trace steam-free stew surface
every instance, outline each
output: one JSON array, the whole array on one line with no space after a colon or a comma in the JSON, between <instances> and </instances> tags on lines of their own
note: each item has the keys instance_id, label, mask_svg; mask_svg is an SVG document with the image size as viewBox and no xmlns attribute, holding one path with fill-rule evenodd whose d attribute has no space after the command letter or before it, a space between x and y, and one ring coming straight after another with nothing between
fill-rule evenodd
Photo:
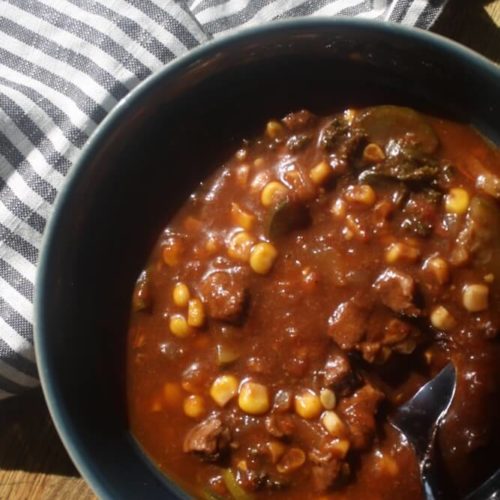
<instances>
[{"instance_id":1,"label":"steam-free stew surface","mask_svg":"<svg viewBox=\"0 0 500 500\"><path fill-rule=\"evenodd\" d=\"M194 496L208 498L391 498L422 499L416 460L406 441L389 425L390 414L451 359L458 370L457 393L438 438L444 466L442 474L450 495L462 495L499 465L498 455L492 452L499 443L499 299L500 233L499 229L500 163L498 151L467 126L425 116L406 108L383 106L319 117L303 110L267 124L262 136L248 141L189 198L161 236L134 292L128 351L128 393L131 430L150 458Z\"/></svg>"}]
</instances>

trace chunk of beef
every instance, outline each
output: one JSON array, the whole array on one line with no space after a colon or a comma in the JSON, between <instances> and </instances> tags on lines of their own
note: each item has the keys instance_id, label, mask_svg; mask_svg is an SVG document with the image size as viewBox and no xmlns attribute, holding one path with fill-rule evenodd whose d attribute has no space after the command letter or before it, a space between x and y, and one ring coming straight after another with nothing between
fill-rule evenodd
<instances>
[{"instance_id":1,"label":"chunk of beef","mask_svg":"<svg viewBox=\"0 0 500 500\"><path fill-rule=\"evenodd\" d=\"M317 492L324 492L333 486L341 474L342 466L342 462L334 459L329 461L312 465L311 471L314 488Z\"/></svg>"},{"instance_id":2,"label":"chunk of beef","mask_svg":"<svg viewBox=\"0 0 500 500\"><path fill-rule=\"evenodd\" d=\"M415 291L415 283L413 278L409 275L401 271L393 269L387 269L378 277L373 286L379 295L381 302L395 312L413 316L418 314L419 310L413 303Z\"/></svg>"},{"instance_id":3,"label":"chunk of beef","mask_svg":"<svg viewBox=\"0 0 500 500\"><path fill-rule=\"evenodd\" d=\"M324 367L322 371L325 385L333 386L336 387L344 385L352 376L352 372L348 356L342 351L336 348L328 357Z\"/></svg>"},{"instance_id":4,"label":"chunk of beef","mask_svg":"<svg viewBox=\"0 0 500 500\"><path fill-rule=\"evenodd\" d=\"M270 414L265 419L265 428L273 437L280 438L291 435L295 429L295 425L292 416L288 414Z\"/></svg>"},{"instance_id":5,"label":"chunk of beef","mask_svg":"<svg viewBox=\"0 0 500 500\"><path fill-rule=\"evenodd\" d=\"M350 127L348 122L343 115L336 115L333 119L322 131L320 143L323 148L328 149L333 149L340 146L349 136L350 131Z\"/></svg>"},{"instance_id":6,"label":"chunk of beef","mask_svg":"<svg viewBox=\"0 0 500 500\"><path fill-rule=\"evenodd\" d=\"M200 285L200 291L204 301L207 305L208 315L213 318L230 322L238 322L242 317L244 313L248 295L247 280L247 276L239 267L230 269L212 272L204 277Z\"/></svg>"},{"instance_id":7,"label":"chunk of beef","mask_svg":"<svg viewBox=\"0 0 500 500\"><path fill-rule=\"evenodd\" d=\"M376 429L376 422L375 417L380 403L384 397L384 394L372 386L368 384L357 391L350 397L342 399L339 404L338 410L344 421L348 426L350 433L350 437L352 448L357 449L365 449L370 446L372 440Z\"/></svg>"},{"instance_id":8,"label":"chunk of beef","mask_svg":"<svg viewBox=\"0 0 500 500\"><path fill-rule=\"evenodd\" d=\"M387 324L383 332L383 336L381 343L386 346L390 346L399 351L405 353L404 343L406 345L411 339L413 347L410 352L415 348L415 343L420 334L416 327L408 323L397 318L392 318Z\"/></svg>"},{"instance_id":9,"label":"chunk of beef","mask_svg":"<svg viewBox=\"0 0 500 500\"><path fill-rule=\"evenodd\" d=\"M320 145L331 154L330 160L333 167L341 173L347 168L350 163L358 157L366 141L364 133L360 129L351 126L346 118L342 115L337 115L323 130L321 136Z\"/></svg>"},{"instance_id":10,"label":"chunk of beef","mask_svg":"<svg viewBox=\"0 0 500 500\"><path fill-rule=\"evenodd\" d=\"M491 249L497 241L491 240L498 240L498 229L500 222L500 218L494 201L480 196L476 196L471 200L468 212L462 229L456 239L456 243L452 251L450 260L455 265L461 265L473 258L476 264L483 265L490 265L493 255Z\"/></svg>"},{"instance_id":11,"label":"chunk of beef","mask_svg":"<svg viewBox=\"0 0 500 500\"><path fill-rule=\"evenodd\" d=\"M398 318L392 317L392 313L378 308L377 313L370 317L369 326L365 342L361 343L358 347L366 361L379 364L385 362L391 355L393 351L405 354L410 354L415 348L421 336L420 331L413 325Z\"/></svg>"},{"instance_id":12,"label":"chunk of beef","mask_svg":"<svg viewBox=\"0 0 500 500\"><path fill-rule=\"evenodd\" d=\"M407 201L402 213L403 219L400 225L403 230L419 237L426 237L432 234L433 228L435 224L442 195L439 191L429 188L420 192L412 193Z\"/></svg>"},{"instance_id":13,"label":"chunk of beef","mask_svg":"<svg viewBox=\"0 0 500 500\"><path fill-rule=\"evenodd\" d=\"M366 326L369 314L369 310L357 305L352 299L350 301L340 304L329 319L328 324L328 333L341 348L347 350L355 348L358 343L363 340L366 330Z\"/></svg>"},{"instance_id":14,"label":"chunk of beef","mask_svg":"<svg viewBox=\"0 0 500 500\"><path fill-rule=\"evenodd\" d=\"M214 461L220 458L227 449L230 441L230 431L223 423L219 417L211 416L194 427L188 432L184 440L183 447L183 451L187 453L192 452L200 455L207 460Z\"/></svg>"}]
</instances>

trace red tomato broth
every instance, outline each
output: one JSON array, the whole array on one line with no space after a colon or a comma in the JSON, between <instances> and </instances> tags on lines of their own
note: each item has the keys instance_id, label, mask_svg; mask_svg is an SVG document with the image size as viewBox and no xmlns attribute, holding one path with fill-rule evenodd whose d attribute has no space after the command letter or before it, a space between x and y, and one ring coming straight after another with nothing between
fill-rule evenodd
<instances>
[{"instance_id":1,"label":"red tomato broth","mask_svg":"<svg viewBox=\"0 0 500 500\"><path fill-rule=\"evenodd\" d=\"M448 162L457 167L451 180L423 189L383 178L363 183L353 174L380 163L368 163L360 156L370 139L364 131L351 132L356 126L339 123L338 130L348 130L326 147L321 145L332 117L319 118L300 111L278 123L276 138L267 130L263 137L248 142L196 191L171 221L151 255L146 274L138 282L130 325L127 373L130 429L153 461L196 497L208 491L231 499L221 474L230 467L241 488L257 497L290 498L422 498L416 461L406 442L385 421L389 412L407 399L452 358L459 371L457 394L439 439L450 478L450 488L463 492L498 464L487 450L497 441L499 369L493 362L498 353L499 295L497 280L488 281L489 303L485 311L471 313L462 306L462 288L468 284L485 284L484 275L495 274L495 263L500 244L493 236L483 237L491 258L478 263L474 256L464 263L449 264L459 236L467 223L466 214L445 215L445 197L451 188L466 188L471 200L483 197L498 210L497 202L477 188L467 169L471 156L490 172L500 173L499 155L471 128L431 117L417 117L428 125L415 125L425 141L433 141L426 127L430 124L440 143L431 155L442 169ZM292 405L283 412L292 420L293 435L276 438L267 431L266 417L282 414L271 406L280 389L295 397L305 388L319 394L323 388L332 388L337 397L336 411L348 426L342 437L329 436L319 416L302 419ZM250 415L239 409L237 393L221 408L209 394L213 381L222 373L235 376L239 384L248 379L267 387L270 408L261 415ZM214 413L231 435L229 448L218 457L183 452L187 434ZM249 246L269 240L278 252L271 269L263 275L253 271L244 250L228 255L232 237L238 232L234 204L251 217L237 220L248 227ZM185 338L168 331L172 315L186 315L187 307L175 305L171 292L177 281L186 284L192 297L201 297L206 317L203 327L189 327ZM269 233L280 209L275 202L263 207L263 187L276 180L286 187L288 216L307 207L308 222L271 237ZM306 459L293 473L278 473L266 449L270 441L304 451ZM345 458L315 463L309 454L325 447L325 442L338 439L351 443ZM348 374L357 380L338 384L325 382L329 355L349 364ZM431 327L429 317L438 304L444 306L455 322L447 332ZM438 255L447 262L449 278L441 284L424 263ZM184 414L183 403L190 393L202 397L203 410L197 419ZM324 161L328 164L327 179L315 184L310 170ZM217 365L217 346L238 357L223 367ZM315 484L316 470L322 467L331 473L326 489ZM225 284L207 282L209 272L230 274L232 281ZM371 411L350 408L357 395L366 396ZM393 298L394 286L404 289L409 282L416 294ZM290 139L302 135L311 137L295 151ZM213 299L213 290L225 290L235 300ZM391 344L386 337L395 333L404 338ZM471 373L480 382L470 385ZM473 466L479 453L481 468ZM425 189L436 191L428 200ZM407 134L402 144L416 138ZM371 186L361 192L356 186ZM387 151L388 141L379 146Z\"/></svg>"}]
</instances>

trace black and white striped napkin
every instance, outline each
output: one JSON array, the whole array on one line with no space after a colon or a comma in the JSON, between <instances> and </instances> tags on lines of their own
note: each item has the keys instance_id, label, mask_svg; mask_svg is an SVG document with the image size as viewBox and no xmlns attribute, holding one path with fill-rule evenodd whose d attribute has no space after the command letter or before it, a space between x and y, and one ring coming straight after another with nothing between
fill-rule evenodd
<instances>
[{"instance_id":1,"label":"black and white striped napkin","mask_svg":"<svg viewBox=\"0 0 500 500\"><path fill-rule=\"evenodd\" d=\"M0 399L38 385L32 338L32 306L36 268L43 231L54 201L67 173L89 136L104 117L138 83L173 59L205 41L243 26L254 25L280 18L309 15L320 16L345 15L390 21L427 28L434 22L447 0L57 0L0 0Z\"/></svg>"}]
</instances>

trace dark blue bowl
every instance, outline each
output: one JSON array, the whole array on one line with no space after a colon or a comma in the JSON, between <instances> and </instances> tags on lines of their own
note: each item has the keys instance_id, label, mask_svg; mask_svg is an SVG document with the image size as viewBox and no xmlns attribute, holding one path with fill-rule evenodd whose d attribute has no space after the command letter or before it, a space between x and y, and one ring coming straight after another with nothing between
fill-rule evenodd
<instances>
[{"instance_id":1,"label":"dark blue bowl","mask_svg":"<svg viewBox=\"0 0 500 500\"><path fill-rule=\"evenodd\" d=\"M409 104L429 112L472 123L496 142L500 131L500 70L481 56L436 35L395 25L348 19L307 19L270 24L223 38L192 51L143 82L113 110L93 134L76 165L72 167L45 234L45 243L39 266L35 310L35 342L39 371L45 396L59 434L79 471L101 498L171 498L187 496L149 463L128 433L125 400L125 339L127 334L128 308L133 284L159 232L186 197L244 135L251 134L265 119L302 106L323 113L348 106L386 102Z\"/></svg>"}]
</instances>

